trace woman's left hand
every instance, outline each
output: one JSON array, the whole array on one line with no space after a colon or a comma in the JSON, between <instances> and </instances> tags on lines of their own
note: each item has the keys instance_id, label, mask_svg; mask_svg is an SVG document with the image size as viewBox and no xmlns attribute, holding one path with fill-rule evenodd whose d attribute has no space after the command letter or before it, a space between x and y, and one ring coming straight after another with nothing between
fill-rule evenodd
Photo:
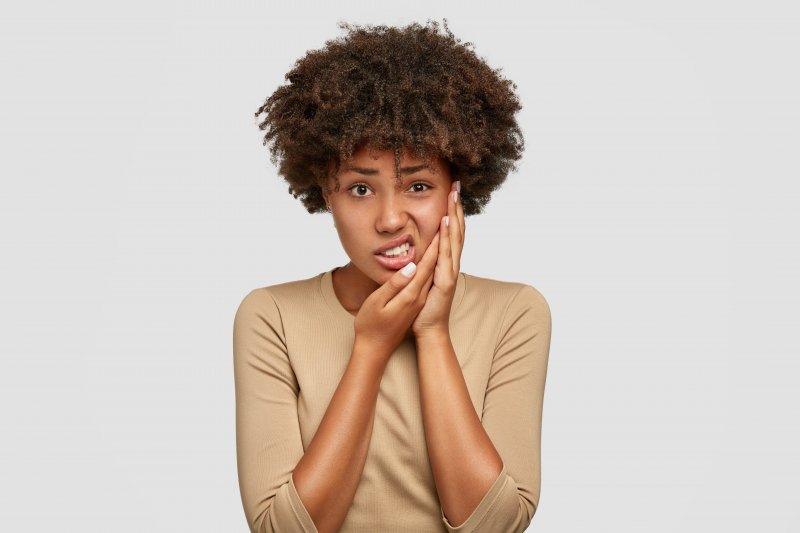
<instances>
[{"instance_id":1,"label":"woman's left hand","mask_svg":"<svg viewBox=\"0 0 800 533\"><path fill-rule=\"evenodd\" d=\"M457 281L460 270L460 260L463 247L465 233L464 216L459 192L454 202L454 195L460 182L453 182L448 198L447 216L440 219L438 256L433 277L433 283L428 292L425 304L412 324L412 332L416 337L433 333L449 333L449 319Z\"/></svg>"}]
</instances>

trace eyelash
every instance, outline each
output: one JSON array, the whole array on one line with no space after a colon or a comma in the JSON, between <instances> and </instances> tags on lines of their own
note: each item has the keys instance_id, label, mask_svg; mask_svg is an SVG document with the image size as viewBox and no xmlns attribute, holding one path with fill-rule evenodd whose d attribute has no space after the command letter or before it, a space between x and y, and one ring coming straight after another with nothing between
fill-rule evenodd
<instances>
[{"instance_id":1,"label":"eyelash","mask_svg":"<svg viewBox=\"0 0 800 533\"><path fill-rule=\"evenodd\" d=\"M410 186L413 187L417 185L422 185L429 188L423 191L417 191L421 193L431 189L432 187L426 183L422 182L416 182ZM369 186L364 183L356 183L351 186L346 190L350 191L356 187L363 186L369 188ZM365 196L355 195L351 194L350 196L359 199L363 199L369 196Z\"/></svg>"}]
</instances>

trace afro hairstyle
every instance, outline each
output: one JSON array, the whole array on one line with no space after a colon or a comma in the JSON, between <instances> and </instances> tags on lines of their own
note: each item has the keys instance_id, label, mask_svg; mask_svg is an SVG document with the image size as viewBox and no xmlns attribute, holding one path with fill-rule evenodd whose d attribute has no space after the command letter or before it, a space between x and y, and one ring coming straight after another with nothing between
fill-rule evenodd
<instances>
[{"instance_id":1,"label":"afro hairstyle","mask_svg":"<svg viewBox=\"0 0 800 533\"><path fill-rule=\"evenodd\" d=\"M308 213L327 212L322 192L332 174L339 190L338 172L341 162L349 159L355 150L364 145L380 150L393 150L395 155L395 179L401 183L399 171L402 147L408 147L430 167L431 157L442 157L448 165L454 180L461 180L461 198L465 215L479 214L510 171L514 171L524 149L524 138L514 116L522 107L515 92L516 84L501 75L501 69L493 69L472 50L472 42L463 43L452 34L444 18L442 32L437 22L429 19L425 26L415 22L404 27L362 26L339 22L338 27L347 31L344 36L327 41L322 49L308 51L284 77L289 81L278 88L255 113L259 129L266 130L262 145L270 144L271 162L278 165L278 172L289 185L289 193L300 199Z\"/></svg>"}]
</instances>

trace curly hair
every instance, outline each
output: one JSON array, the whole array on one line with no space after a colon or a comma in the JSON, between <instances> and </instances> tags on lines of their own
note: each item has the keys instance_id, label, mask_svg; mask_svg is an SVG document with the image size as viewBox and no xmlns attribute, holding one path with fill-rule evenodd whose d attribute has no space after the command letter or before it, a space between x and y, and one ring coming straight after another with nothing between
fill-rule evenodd
<instances>
[{"instance_id":1,"label":"curly hair","mask_svg":"<svg viewBox=\"0 0 800 533\"><path fill-rule=\"evenodd\" d=\"M266 130L263 140L265 146L270 142L271 163L279 165L278 173L289 183L289 193L300 199L309 213L327 211L322 189L327 185L332 170L339 191L338 171L340 163L350 158L356 149L365 144L380 150L393 150L395 155L395 179L401 181L399 170L402 146L408 147L430 167L432 156L442 157L449 166L453 179L460 179L462 203L465 215L481 213L494 191L504 182L508 173L518 170L514 162L522 157L525 142L514 115L522 107L515 92L516 84L501 75L501 69L493 69L472 50L473 44L456 38L443 18L444 33L440 33L438 23L429 19L425 27L415 22L404 27L362 26L339 22L338 27L348 32L342 37L326 41L322 49L308 51L284 77L289 81L277 89L255 113L255 117L266 114L258 129Z\"/></svg>"}]
</instances>

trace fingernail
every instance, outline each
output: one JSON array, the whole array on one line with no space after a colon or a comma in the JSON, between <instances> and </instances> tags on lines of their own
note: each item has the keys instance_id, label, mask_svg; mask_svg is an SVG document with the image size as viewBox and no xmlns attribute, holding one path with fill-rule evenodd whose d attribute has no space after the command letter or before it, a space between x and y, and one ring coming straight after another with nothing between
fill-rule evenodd
<instances>
[{"instance_id":1,"label":"fingernail","mask_svg":"<svg viewBox=\"0 0 800 533\"><path fill-rule=\"evenodd\" d=\"M459 193L461 191L461 187L460 180L459 180L457 181L456 182L456 189Z\"/></svg>"},{"instance_id":2,"label":"fingernail","mask_svg":"<svg viewBox=\"0 0 800 533\"><path fill-rule=\"evenodd\" d=\"M457 203L459 191L457 190L453 193L454 203Z\"/></svg>"},{"instance_id":3,"label":"fingernail","mask_svg":"<svg viewBox=\"0 0 800 533\"><path fill-rule=\"evenodd\" d=\"M406 277L410 277L412 273L416 270L416 266L414 262L410 262L401 269L401 273Z\"/></svg>"},{"instance_id":4,"label":"fingernail","mask_svg":"<svg viewBox=\"0 0 800 533\"><path fill-rule=\"evenodd\" d=\"M444 217L446 226L449 226L449 216L446 216Z\"/></svg>"}]
</instances>

